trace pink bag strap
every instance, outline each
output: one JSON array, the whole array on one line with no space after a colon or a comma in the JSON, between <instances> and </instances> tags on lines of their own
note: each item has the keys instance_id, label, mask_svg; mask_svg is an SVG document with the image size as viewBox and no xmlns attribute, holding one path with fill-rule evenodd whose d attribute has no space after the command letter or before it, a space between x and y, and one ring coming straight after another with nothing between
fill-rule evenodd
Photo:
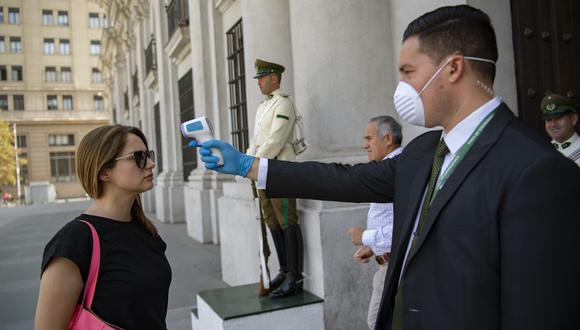
<instances>
[{"instance_id":1,"label":"pink bag strap","mask_svg":"<svg viewBox=\"0 0 580 330\"><path fill-rule=\"evenodd\" d=\"M96 285L98 278L99 269L100 263L100 244L98 235L95 229L92 224L84 220L80 220L88 225L91 231L92 235L92 253L91 260L88 277L86 282L82 300L81 305L88 309L91 308L94 296ZM86 298L86 304L84 303Z\"/></svg>"}]
</instances>

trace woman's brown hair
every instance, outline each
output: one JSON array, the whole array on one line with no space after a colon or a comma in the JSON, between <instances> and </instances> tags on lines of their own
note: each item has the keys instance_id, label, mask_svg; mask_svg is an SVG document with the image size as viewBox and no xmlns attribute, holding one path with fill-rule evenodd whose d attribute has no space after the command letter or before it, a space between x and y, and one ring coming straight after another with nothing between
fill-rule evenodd
<instances>
[{"instance_id":1,"label":"woman's brown hair","mask_svg":"<svg viewBox=\"0 0 580 330\"><path fill-rule=\"evenodd\" d=\"M76 161L76 171L81 184L90 197L94 199L101 197L103 190L103 182L99 180L99 175L115 166L115 159L120 153L125 146L128 134L133 134L138 136L148 149L147 140L141 130L135 127L120 125L106 125L94 129L85 136L80 143L77 150ZM146 217L142 207L140 196L138 194L131 208L131 215L132 219L137 221L153 234L157 234L157 230L151 221Z\"/></svg>"}]
</instances>

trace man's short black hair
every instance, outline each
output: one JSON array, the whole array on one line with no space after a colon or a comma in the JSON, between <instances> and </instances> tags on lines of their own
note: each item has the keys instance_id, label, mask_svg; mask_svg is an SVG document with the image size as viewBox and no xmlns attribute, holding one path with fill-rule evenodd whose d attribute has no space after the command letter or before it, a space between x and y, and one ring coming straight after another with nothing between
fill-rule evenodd
<instances>
[{"instance_id":1,"label":"man's short black hair","mask_svg":"<svg viewBox=\"0 0 580 330\"><path fill-rule=\"evenodd\" d=\"M420 51L432 58L437 65L447 56L457 53L466 56L478 57L491 60L496 62L498 58L497 41L489 16L480 10L467 5L441 7L421 16L410 23L403 34L403 42L413 36L417 36L420 42ZM470 61L471 67L485 79L493 82L495 77L495 66L491 63L476 61Z\"/></svg>"}]
</instances>

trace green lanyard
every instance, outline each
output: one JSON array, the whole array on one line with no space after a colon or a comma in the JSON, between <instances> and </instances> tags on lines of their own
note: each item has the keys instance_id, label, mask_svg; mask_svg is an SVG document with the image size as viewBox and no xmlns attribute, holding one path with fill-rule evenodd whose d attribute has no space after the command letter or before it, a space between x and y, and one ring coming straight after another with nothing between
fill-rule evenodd
<instances>
[{"instance_id":1,"label":"green lanyard","mask_svg":"<svg viewBox=\"0 0 580 330\"><path fill-rule=\"evenodd\" d=\"M449 165L441 175L439 178L435 187L431 201L433 201L435 197L439 190L441 190L446 181L466 155L482 132L483 130L493 117L497 111L494 110L488 114L476 128L475 130L468 139L459 149L451 161Z\"/></svg>"}]
</instances>

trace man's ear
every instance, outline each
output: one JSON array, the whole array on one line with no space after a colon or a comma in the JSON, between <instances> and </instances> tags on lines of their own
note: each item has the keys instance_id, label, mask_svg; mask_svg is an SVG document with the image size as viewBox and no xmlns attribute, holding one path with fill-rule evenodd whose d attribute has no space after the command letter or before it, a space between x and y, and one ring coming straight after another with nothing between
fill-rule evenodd
<instances>
[{"instance_id":1,"label":"man's ear","mask_svg":"<svg viewBox=\"0 0 580 330\"><path fill-rule=\"evenodd\" d=\"M462 75L464 71L465 67L465 59L461 56L458 55L454 56L450 63L449 76L449 82L454 83L458 81Z\"/></svg>"},{"instance_id":2,"label":"man's ear","mask_svg":"<svg viewBox=\"0 0 580 330\"><path fill-rule=\"evenodd\" d=\"M572 122L574 126L577 124L578 120L578 113L573 113L572 116Z\"/></svg>"},{"instance_id":3,"label":"man's ear","mask_svg":"<svg viewBox=\"0 0 580 330\"><path fill-rule=\"evenodd\" d=\"M392 135L389 133L387 133L383 138L383 142L384 142L386 146L390 146L394 143Z\"/></svg>"},{"instance_id":4,"label":"man's ear","mask_svg":"<svg viewBox=\"0 0 580 330\"><path fill-rule=\"evenodd\" d=\"M279 83L279 77L277 75L273 74L272 75L271 73L270 78L273 84L275 84Z\"/></svg>"}]
</instances>

